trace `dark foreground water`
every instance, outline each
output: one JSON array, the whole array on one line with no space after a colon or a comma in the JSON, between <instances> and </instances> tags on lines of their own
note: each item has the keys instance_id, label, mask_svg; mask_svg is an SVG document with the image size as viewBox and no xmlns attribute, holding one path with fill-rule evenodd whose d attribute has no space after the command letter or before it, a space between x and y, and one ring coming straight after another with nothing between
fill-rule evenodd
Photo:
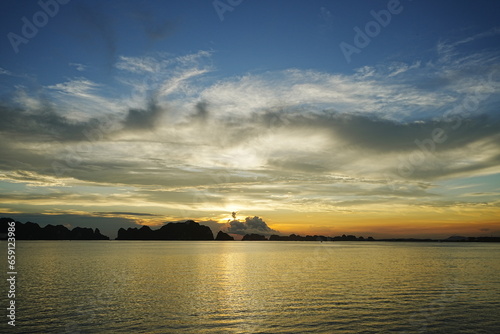
<instances>
[{"instance_id":1,"label":"dark foreground water","mask_svg":"<svg viewBox=\"0 0 500 334\"><path fill-rule=\"evenodd\" d=\"M16 332L23 333L390 333L500 333L500 244L470 243L299 242L194 242L172 241L165 242L103 241L18 241ZM0 332L9 330L5 316ZM2 307L7 306L5 296Z\"/></svg>"}]
</instances>

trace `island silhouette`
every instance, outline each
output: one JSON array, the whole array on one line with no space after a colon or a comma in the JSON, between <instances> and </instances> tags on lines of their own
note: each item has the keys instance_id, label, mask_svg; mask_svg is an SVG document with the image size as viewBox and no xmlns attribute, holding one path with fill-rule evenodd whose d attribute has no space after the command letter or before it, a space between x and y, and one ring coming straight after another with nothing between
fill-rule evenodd
<instances>
[{"instance_id":1,"label":"island silhouette","mask_svg":"<svg viewBox=\"0 0 500 334\"><path fill-rule=\"evenodd\" d=\"M211 230L208 226L202 225L191 220L187 220L186 222L168 223L156 230L152 230L149 226L143 226L140 228L129 228L126 230L123 228L119 228L116 240L214 240L214 238Z\"/></svg>"},{"instance_id":2,"label":"island silhouette","mask_svg":"<svg viewBox=\"0 0 500 334\"><path fill-rule=\"evenodd\" d=\"M224 241L225 240L229 241L234 240L234 237L233 237L226 233L222 231L219 231L215 239L216 240Z\"/></svg>"},{"instance_id":3,"label":"island silhouette","mask_svg":"<svg viewBox=\"0 0 500 334\"><path fill-rule=\"evenodd\" d=\"M200 240L235 241L234 237L223 231L218 231L215 239L209 226L202 225L192 220L187 220L183 222L169 222L155 230L145 225L139 228L119 228L116 240ZM66 226L49 224L42 228L36 223L30 222L22 223L11 218L0 218L0 240L7 240L9 222L15 222L15 240L111 240L108 236L103 235L98 228L94 229L82 227L76 227L70 230ZM370 236L366 238L362 236L344 235L331 237L320 235L309 235L303 236L295 234L285 236L273 234L268 237L260 234L250 233L243 236L242 241L335 241L354 241L367 242L372 241L411 242L493 242L500 242L500 237L487 236L476 237L452 236L445 239L392 238L376 239Z\"/></svg>"},{"instance_id":4,"label":"island silhouette","mask_svg":"<svg viewBox=\"0 0 500 334\"><path fill-rule=\"evenodd\" d=\"M90 228L76 227L71 230L62 225L53 225L49 224L42 228L36 223L30 222L22 223L9 218L0 218L0 239L4 240L7 239L8 227L9 222L15 221L15 239L18 240L110 240L110 238L102 234L98 228L94 230Z\"/></svg>"}]
</instances>

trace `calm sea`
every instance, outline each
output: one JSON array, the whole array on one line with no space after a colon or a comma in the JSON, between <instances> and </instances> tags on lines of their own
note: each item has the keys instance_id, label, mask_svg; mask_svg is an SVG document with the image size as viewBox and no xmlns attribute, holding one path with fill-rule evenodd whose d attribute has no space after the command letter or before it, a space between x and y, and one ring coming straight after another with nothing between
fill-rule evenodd
<instances>
[{"instance_id":1,"label":"calm sea","mask_svg":"<svg viewBox=\"0 0 500 334\"><path fill-rule=\"evenodd\" d=\"M471 243L295 242L137 241L17 241L17 318L15 332L22 333L390 333L500 333L500 244ZM8 328L5 316L0 328Z\"/></svg>"}]
</instances>

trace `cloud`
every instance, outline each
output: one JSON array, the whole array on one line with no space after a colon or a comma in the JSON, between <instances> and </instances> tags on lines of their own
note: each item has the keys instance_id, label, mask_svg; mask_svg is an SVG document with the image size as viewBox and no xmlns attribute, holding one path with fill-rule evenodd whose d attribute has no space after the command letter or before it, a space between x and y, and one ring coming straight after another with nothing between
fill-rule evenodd
<instances>
[{"instance_id":1,"label":"cloud","mask_svg":"<svg viewBox=\"0 0 500 334\"><path fill-rule=\"evenodd\" d=\"M192 120L195 122L200 122L204 125L209 116L209 112L208 103L202 101L195 104L195 112L192 116Z\"/></svg>"},{"instance_id":2,"label":"cloud","mask_svg":"<svg viewBox=\"0 0 500 334\"><path fill-rule=\"evenodd\" d=\"M158 105L153 99L148 105L146 109L129 109L123 123L125 128L124 131L131 130L136 130L141 131L156 128L154 127L158 126L162 116L166 113L166 110Z\"/></svg>"},{"instance_id":3,"label":"cloud","mask_svg":"<svg viewBox=\"0 0 500 334\"><path fill-rule=\"evenodd\" d=\"M374 71L371 78L356 75L349 76L291 69L285 71L255 75L248 75L238 78L221 81L205 89L201 94L201 98L221 113L225 112L234 115L247 115L259 111L283 107L300 111L308 111L335 110L345 113L357 113L376 114L382 117L400 120L423 110L435 110L441 108L447 104L456 101L456 97L437 91L424 91L411 85L399 81L399 74L392 79L389 74L394 73L394 69Z\"/></svg>"},{"instance_id":4,"label":"cloud","mask_svg":"<svg viewBox=\"0 0 500 334\"><path fill-rule=\"evenodd\" d=\"M421 62L417 60L414 64L410 65L403 63L394 63L389 66L389 70L393 71L387 76L389 77L393 77L402 73L404 73L410 70L419 68L421 64Z\"/></svg>"},{"instance_id":5,"label":"cloud","mask_svg":"<svg viewBox=\"0 0 500 334\"><path fill-rule=\"evenodd\" d=\"M159 215L147 213L129 212L95 212L92 214L95 214L101 216L153 216L151 217L158 216Z\"/></svg>"},{"instance_id":6,"label":"cloud","mask_svg":"<svg viewBox=\"0 0 500 334\"><path fill-rule=\"evenodd\" d=\"M494 27L489 30L477 33L474 35L470 36L457 40L453 41L447 40L442 40L438 42L436 47L437 51L441 58L440 61L443 62L447 62L452 61L458 57L459 57L460 53L457 49L459 46L473 42L477 40L496 36L500 34L500 27Z\"/></svg>"},{"instance_id":7,"label":"cloud","mask_svg":"<svg viewBox=\"0 0 500 334\"><path fill-rule=\"evenodd\" d=\"M273 180L276 176L285 179L294 177L292 172L300 172L302 180L310 180L316 175L334 173L358 177L362 175L381 178L388 172L397 177L401 158L408 160L412 155L431 150L425 157L425 161L416 167L411 179L431 180L460 173L480 172L493 169L497 160L498 145L497 120L484 116L462 119L459 129L453 129L454 122L428 120L403 123L362 114L314 113L295 112L254 114L250 119L214 119L206 104L196 104L184 123L172 124L161 120L168 114L164 108L152 103L146 109L130 109L119 126L109 132L97 131L106 121L72 122L55 111L46 110L34 113L21 112L5 107L0 110L7 122L2 123L4 135L15 134L19 138L25 137L24 141L2 143L10 158L5 162L12 166L12 161L25 161L31 164L30 168L15 169L41 173L53 160L65 162L70 151L85 161L79 166L70 166L67 176L87 181L152 185L150 184L191 186L209 183L211 173L231 168L237 174L245 170L258 172L261 179ZM442 129L447 138L444 142L429 144L434 129ZM90 137L96 139L92 142L84 135L93 131L97 133ZM191 172L181 167L187 165L198 168ZM197 119L203 120L203 125L192 121ZM279 121L272 122L273 117Z\"/></svg>"},{"instance_id":8,"label":"cloud","mask_svg":"<svg viewBox=\"0 0 500 334\"><path fill-rule=\"evenodd\" d=\"M57 85L48 86L49 89L53 89L65 94L87 98L91 98L92 96L90 93L94 90L99 87L99 85L91 81L84 78L80 78L63 83L55 84Z\"/></svg>"},{"instance_id":9,"label":"cloud","mask_svg":"<svg viewBox=\"0 0 500 334\"><path fill-rule=\"evenodd\" d=\"M262 218L255 216L253 217L246 217L244 222L240 222L239 220L234 220L229 222L226 229L227 233L243 235L253 233L267 235L275 234L279 233L279 232L270 228Z\"/></svg>"},{"instance_id":10,"label":"cloud","mask_svg":"<svg viewBox=\"0 0 500 334\"><path fill-rule=\"evenodd\" d=\"M0 75L4 75L13 76L13 73L7 70L0 67Z\"/></svg>"},{"instance_id":11,"label":"cloud","mask_svg":"<svg viewBox=\"0 0 500 334\"><path fill-rule=\"evenodd\" d=\"M193 101L199 93L201 88L192 83L212 70L212 66L205 61L211 57L211 52L205 51L201 51L183 56L173 56L163 53L159 53L138 57L119 56L119 60L114 66L120 70L118 80L132 93L122 101L128 108L141 109L152 100L156 101L159 104L170 104L176 106L177 113L181 113L186 111L186 104L191 106L198 102Z\"/></svg>"},{"instance_id":12,"label":"cloud","mask_svg":"<svg viewBox=\"0 0 500 334\"><path fill-rule=\"evenodd\" d=\"M70 178L59 178L48 175L41 175L37 173L28 171L22 171L18 170L16 171L1 173L0 171L0 180L3 180L16 183L21 183L25 184L29 186L38 186L42 187L49 186L66 186L69 182L74 182L77 180Z\"/></svg>"},{"instance_id":13,"label":"cloud","mask_svg":"<svg viewBox=\"0 0 500 334\"><path fill-rule=\"evenodd\" d=\"M107 91L107 87L105 87L84 77L77 77L64 82L53 85L47 86L48 91L45 93L54 101L56 101L60 112L66 117L81 121L87 121L93 117L98 117L104 115L117 114L124 109L123 102L115 99L104 96Z\"/></svg>"},{"instance_id":14,"label":"cloud","mask_svg":"<svg viewBox=\"0 0 500 334\"><path fill-rule=\"evenodd\" d=\"M138 74L145 73L153 73L157 72L161 70L170 63L167 61L158 61L156 58L147 56L145 57L132 57L120 56L115 66L119 69Z\"/></svg>"},{"instance_id":15,"label":"cloud","mask_svg":"<svg viewBox=\"0 0 500 334\"><path fill-rule=\"evenodd\" d=\"M3 134L16 135L19 139L35 141L35 142L45 138L51 138L54 140L80 140L84 138L82 132L84 128L84 123L74 122L59 114L49 105L41 105L41 109L26 109L0 103L0 116L3 120L0 125L0 129Z\"/></svg>"},{"instance_id":16,"label":"cloud","mask_svg":"<svg viewBox=\"0 0 500 334\"><path fill-rule=\"evenodd\" d=\"M197 68L201 65L201 61L205 58L210 57L211 52L202 50L195 53L188 54L183 56L172 56L168 54L157 53L153 55L149 55L137 57L123 56L119 57L115 67L121 70L130 72L136 74L156 74L160 76L164 76L169 74L183 72L183 71Z\"/></svg>"},{"instance_id":17,"label":"cloud","mask_svg":"<svg viewBox=\"0 0 500 334\"><path fill-rule=\"evenodd\" d=\"M498 106L500 87L491 54L457 57L445 64L438 61L399 63L366 67L350 75L293 69L219 79L212 77L211 51L201 51L183 56L156 53L140 57L120 56L116 64L116 87L82 77L71 78L33 91L18 85L13 94L0 102L0 151L1 182L17 187L30 185L23 195L7 194L2 198L9 203L52 205L68 200L81 206L98 205L105 209L124 202L170 212L175 219L206 218L206 211L226 212L229 205L262 214L277 209L307 212L321 209L345 213L355 210L372 210L378 204L429 203L439 195L434 189L441 180L498 173L500 144ZM67 189L66 185L77 186L91 184L113 190L118 196L95 196L100 191L83 188ZM442 129L447 139L431 145L435 129ZM55 188L49 197L38 194L33 185ZM410 163L413 171L403 176L399 171L400 165ZM64 175L54 174L54 162L66 168ZM245 221L230 228L252 230ZM128 212L126 207L110 208L110 212Z\"/></svg>"},{"instance_id":18,"label":"cloud","mask_svg":"<svg viewBox=\"0 0 500 334\"><path fill-rule=\"evenodd\" d=\"M76 70L82 72L86 70L87 68L87 66L83 64L77 63L71 63L70 61L69 65L75 67Z\"/></svg>"}]
</instances>

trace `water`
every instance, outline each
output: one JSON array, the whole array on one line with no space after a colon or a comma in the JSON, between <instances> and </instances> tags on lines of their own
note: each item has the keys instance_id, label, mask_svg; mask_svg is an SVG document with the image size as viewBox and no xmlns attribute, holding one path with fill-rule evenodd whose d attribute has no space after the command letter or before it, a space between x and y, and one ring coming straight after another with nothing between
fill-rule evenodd
<instances>
[{"instance_id":1,"label":"water","mask_svg":"<svg viewBox=\"0 0 500 334\"><path fill-rule=\"evenodd\" d=\"M16 332L21 333L389 333L500 333L500 244L472 243L304 242L287 242L113 241L18 241L17 268L18 272ZM5 319L0 328L7 328Z\"/></svg>"}]
</instances>

